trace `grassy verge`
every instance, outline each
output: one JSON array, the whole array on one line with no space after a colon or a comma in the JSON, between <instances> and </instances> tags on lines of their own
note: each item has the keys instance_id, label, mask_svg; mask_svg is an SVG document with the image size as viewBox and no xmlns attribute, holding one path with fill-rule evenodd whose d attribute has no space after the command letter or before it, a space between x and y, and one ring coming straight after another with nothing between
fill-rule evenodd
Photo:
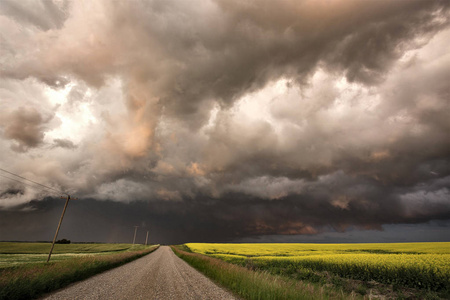
<instances>
[{"instance_id":1,"label":"grassy verge","mask_svg":"<svg viewBox=\"0 0 450 300\"><path fill-rule=\"evenodd\" d=\"M55 262L35 264L26 264L16 267L0 269L0 300L9 299L14 300L35 298L41 295L63 287L69 284L89 277L96 274L119 266L148 254L155 250L160 246L152 246L136 251L121 252L117 254L95 255L71 259Z\"/></svg>"},{"instance_id":2,"label":"grassy verge","mask_svg":"<svg viewBox=\"0 0 450 300\"><path fill-rule=\"evenodd\" d=\"M195 253L184 251L182 247L172 247L174 253L195 268L213 280L227 288L240 297L247 299L269 300L276 299L355 299L360 298L354 294L347 294L337 291L328 289L325 287L290 279L282 276L274 275L264 271L253 271L241 266L231 264L218 259Z\"/></svg>"}]
</instances>

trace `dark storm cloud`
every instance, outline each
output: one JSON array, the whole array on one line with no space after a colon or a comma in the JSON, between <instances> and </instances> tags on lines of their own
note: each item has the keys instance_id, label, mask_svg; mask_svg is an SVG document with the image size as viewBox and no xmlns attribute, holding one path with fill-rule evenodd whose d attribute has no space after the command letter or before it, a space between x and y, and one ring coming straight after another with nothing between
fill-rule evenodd
<instances>
[{"instance_id":1,"label":"dark storm cloud","mask_svg":"<svg viewBox=\"0 0 450 300\"><path fill-rule=\"evenodd\" d=\"M127 227L133 218L149 220L164 233L183 228L185 239L228 240L250 236L281 234L317 234L330 228L337 233L351 228L382 229L384 224L414 224L450 218L449 188L450 164L450 102L449 19L450 1L278 1L106 1L61 3L42 1L29 5L6 1L0 6L1 46L0 68L2 109L0 150L14 171L57 184L59 188L72 190L89 201L89 207L104 207L97 200L106 200L111 209L95 215L104 222L119 218L118 211L127 206L109 201L129 203L123 217ZM0 198L2 207L23 209L31 199L43 199L26 191L18 194L5 193ZM34 157L25 151L34 148ZM14 152L8 149L12 140Z\"/></svg>"},{"instance_id":2,"label":"dark storm cloud","mask_svg":"<svg viewBox=\"0 0 450 300\"><path fill-rule=\"evenodd\" d=\"M15 188L8 188L10 189L3 190L0 195L0 198L2 198L6 197L10 195L23 194L24 192L23 190Z\"/></svg>"},{"instance_id":3,"label":"dark storm cloud","mask_svg":"<svg viewBox=\"0 0 450 300\"><path fill-rule=\"evenodd\" d=\"M416 187L420 194L406 192L410 189L398 188L384 185L370 178L359 177L353 178L341 172L326 176L317 182L303 183L306 188L301 194L285 196L271 201L255 198L245 201L242 194L224 195L224 203L233 203L234 210L229 215L235 224L239 222L239 228L245 228L248 235L258 235L282 233L287 234L310 234L320 232L325 226L330 226L339 231L344 231L348 228L354 226L367 229L381 229L381 224L416 223L421 223L431 219L438 219L445 220L450 218L450 206L447 200L450 194L447 188L440 186L431 187L434 181L428 184L429 190L424 198L423 187Z\"/></svg>"},{"instance_id":4,"label":"dark storm cloud","mask_svg":"<svg viewBox=\"0 0 450 300\"><path fill-rule=\"evenodd\" d=\"M249 75L260 69L287 74L285 67L302 82L304 77L320 63L324 63L328 67L337 67L342 70L350 81L361 81L366 83L377 82L394 60L400 57L405 48L414 47L414 38L437 31L447 24L448 18L437 22L434 13L444 16L448 13L448 4L443 1L412 1L408 2L376 1L287 1L265 2L261 6L260 2L218 1L232 20L233 27L240 36L235 40L242 41L241 47L246 50L251 64L257 66L264 62L260 68L248 68L245 63L239 71ZM247 45L244 41L251 41L251 45ZM261 54L254 57L254 52ZM239 48L237 56L242 52Z\"/></svg>"},{"instance_id":5,"label":"dark storm cloud","mask_svg":"<svg viewBox=\"0 0 450 300\"><path fill-rule=\"evenodd\" d=\"M33 60L13 64L4 70L4 75L19 78L34 76L41 78L53 78L58 74L72 73L91 84L100 86L108 75L117 73L130 75L131 89L142 89L141 85L145 84L147 99L156 97L167 112L199 127L207 119L212 99L228 107L241 96L264 86L268 81L284 77L294 78L301 83L305 83L311 73L320 65L343 72L349 80L367 83L379 81L395 59L399 58L403 51L419 46L415 39L430 36L447 25L449 5L447 1L345 1L318 2L310 1L245 2L235 1L202 2L196 5L177 1L94 3L87 15L80 16L81 12L76 9L60 33L80 35L81 44L73 45L60 38L48 43L45 35L38 38L45 50ZM99 26L88 33L73 27L78 18L85 18L92 22L98 22ZM105 20L97 17L93 12L101 10L109 17Z\"/></svg>"},{"instance_id":6,"label":"dark storm cloud","mask_svg":"<svg viewBox=\"0 0 450 300\"><path fill-rule=\"evenodd\" d=\"M54 143L53 147L59 147L69 149L76 149L77 147L73 142L67 139L54 139Z\"/></svg>"},{"instance_id":7,"label":"dark storm cloud","mask_svg":"<svg viewBox=\"0 0 450 300\"><path fill-rule=\"evenodd\" d=\"M376 230L366 230L350 229L345 233L329 230L329 231L313 235L277 235L265 236L247 237L235 240L240 243L370 243L389 242L393 243L406 242L425 242L450 241L450 234L448 230L449 222L443 221L432 222L418 225L414 224L388 225L384 225L382 231Z\"/></svg>"},{"instance_id":8,"label":"dark storm cloud","mask_svg":"<svg viewBox=\"0 0 450 300\"><path fill-rule=\"evenodd\" d=\"M48 123L53 116L45 118L34 108L21 107L14 111L5 111L1 112L2 120L0 124L3 128L3 134L4 138L12 140L16 142L11 146L14 151L20 152L24 152L31 148L38 147L43 141L46 123Z\"/></svg>"},{"instance_id":9,"label":"dark storm cloud","mask_svg":"<svg viewBox=\"0 0 450 300\"><path fill-rule=\"evenodd\" d=\"M130 26L139 27L143 26L164 50L164 65L170 73L164 73L165 81L155 87L166 109L182 118L196 123L207 118L208 99L217 99L221 105L229 106L242 95L261 88L269 81L281 76L295 78L298 83L305 83L311 73L320 65L343 72L349 80L367 83L380 81L385 72L404 50L417 47L416 38L423 38L445 27L449 21L447 17L449 6L446 1L414 1L398 3L390 1L359 1L318 3L309 1L246 2L234 1L219 1L219 8L190 8L181 14L172 13L180 8L178 2L154 3L153 9L135 11L136 7L131 8L144 19L153 20L148 23L136 23L138 19L128 20ZM203 22L209 22L214 16L214 25L203 26ZM203 18L196 17L205 13L211 14ZM169 21L172 27L163 26ZM172 61L179 62L175 66ZM149 84L153 85L151 78Z\"/></svg>"},{"instance_id":10,"label":"dark storm cloud","mask_svg":"<svg viewBox=\"0 0 450 300\"><path fill-rule=\"evenodd\" d=\"M300 217L304 218L309 213L313 214L312 218L320 218L320 211L313 211L314 205L305 199L287 199L277 202L270 202L253 199L243 198L238 195L229 195L229 203L217 201L193 201L182 206L173 202L133 202L128 204L106 201L95 201L88 199L70 202L61 229L59 236L75 242L121 242L132 243L135 226L139 226L136 243L144 243L147 230L149 231L150 243L172 244L188 242L222 242L227 241L278 242L386 242L449 241L448 228L448 221L436 221L421 227L413 224L407 225L386 225L383 231L358 230L349 226L350 234L342 234L342 227L336 230L324 228L324 232L307 225L302 225L303 220L299 221ZM43 201L33 201L14 211L0 211L0 240L51 240L64 205L64 200L47 198ZM335 209L336 214L345 219L343 213ZM286 223L279 222L281 217L286 219ZM406 237L404 227L409 227ZM335 208L329 208L330 212Z\"/></svg>"}]
</instances>

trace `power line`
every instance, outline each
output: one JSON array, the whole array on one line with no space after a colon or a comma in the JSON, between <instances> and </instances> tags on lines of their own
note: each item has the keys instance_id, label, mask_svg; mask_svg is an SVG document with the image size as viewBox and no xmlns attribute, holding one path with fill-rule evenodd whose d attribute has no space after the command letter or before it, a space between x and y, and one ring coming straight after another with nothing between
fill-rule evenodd
<instances>
[{"instance_id":1,"label":"power line","mask_svg":"<svg viewBox=\"0 0 450 300\"><path fill-rule=\"evenodd\" d=\"M51 190L60 193L58 194L63 194L67 195L66 202L61 216L58 225L52 244L47 260L47 264L49 262L51 257L52 253L61 225L64 215L68 205L69 201L71 198L69 194L65 193L62 192L56 189L28 179L19 175L6 170L0 168L0 171L2 171L22 179L33 183L49 190ZM0 174L0 176L8 179L22 183L22 184L31 185L20 180L14 179ZM136 236L136 231L135 234Z\"/></svg>"},{"instance_id":2,"label":"power line","mask_svg":"<svg viewBox=\"0 0 450 300\"><path fill-rule=\"evenodd\" d=\"M38 188L42 190L42 191L46 191L48 192L46 189L38 187L34 185L18 180L5 176L0 174L0 178L1 177L14 181L15 181L22 184L29 186L33 188ZM51 192L55 194L56 194L55 192L51 191L50 192ZM57 193L60 194L62 193Z\"/></svg>"},{"instance_id":3,"label":"power line","mask_svg":"<svg viewBox=\"0 0 450 300\"><path fill-rule=\"evenodd\" d=\"M14 181L19 182L19 183L27 185L35 188L36 187L32 185L22 181L8 177L0 174L1 177Z\"/></svg>"},{"instance_id":4,"label":"power line","mask_svg":"<svg viewBox=\"0 0 450 300\"><path fill-rule=\"evenodd\" d=\"M0 167L0 171L2 171L17 177L28 181L45 188L48 189L52 190L60 194L68 195L68 194L54 188L50 187L47 186L42 184L26 178L19 175L3 169L1 168ZM24 182L22 182L18 180L13 179L8 177L2 176L3 177L20 182L24 184L27 184Z\"/></svg>"},{"instance_id":5,"label":"power line","mask_svg":"<svg viewBox=\"0 0 450 300\"><path fill-rule=\"evenodd\" d=\"M1 177L14 181L15 181L22 184L29 186L33 188L37 188L43 191L51 192L52 193L61 195L60 194L62 193L58 192L58 193L51 191L46 190L48 189L41 188L31 184L18 180L5 176L0 174L0 178Z\"/></svg>"}]
</instances>

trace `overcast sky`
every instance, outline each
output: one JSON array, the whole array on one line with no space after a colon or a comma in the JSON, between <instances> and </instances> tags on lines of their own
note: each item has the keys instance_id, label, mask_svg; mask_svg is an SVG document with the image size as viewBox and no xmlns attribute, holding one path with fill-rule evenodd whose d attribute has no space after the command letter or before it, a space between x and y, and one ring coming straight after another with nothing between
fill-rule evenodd
<instances>
[{"instance_id":1,"label":"overcast sky","mask_svg":"<svg viewBox=\"0 0 450 300\"><path fill-rule=\"evenodd\" d=\"M69 206L60 236L78 241L129 241L137 224L142 233L151 229L153 242L170 243L194 241L280 241L297 242L450 241L450 1L332 0L235 1L231 0L195 1L152 0L148 1L29 1L1 0L0 11L0 168L78 197ZM51 240L64 202L53 192L0 177L0 240ZM23 181L4 172L0 175Z\"/></svg>"}]
</instances>

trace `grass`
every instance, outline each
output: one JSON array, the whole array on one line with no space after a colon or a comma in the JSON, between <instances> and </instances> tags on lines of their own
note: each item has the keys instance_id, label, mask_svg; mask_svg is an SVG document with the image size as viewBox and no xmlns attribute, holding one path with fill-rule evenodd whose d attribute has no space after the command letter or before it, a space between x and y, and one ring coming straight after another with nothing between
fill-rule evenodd
<instances>
[{"instance_id":1,"label":"grass","mask_svg":"<svg viewBox=\"0 0 450 300\"><path fill-rule=\"evenodd\" d=\"M11 267L27 263L35 263L46 262L51 245L50 243L22 243L0 242L0 269ZM145 246L141 245L123 244L55 244L52 256L50 261L59 261L74 258L78 258L90 255L98 255L111 254L126 251L138 251L144 249Z\"/></svg>"},{"instance_id":2,"label":"grass","mask_svg":"<svg viewBox=\"0 0 450 300\"><path fill-rule=\"evenodd\" d=\"M240 297L246 299L270 300L275 299L356 299L361 298L354 294L346 295L340 292L310 283L306 283L281 276L271 274L265 271L253 271L245 267L231 264L218 259L196 253L192 253L183 250L189 250L183 245L172 247L176 255L204 274L218 283L224 286Z\"/></svg>"},{"instance_id":3,"label":"grass","mask_svg":"<svg viewBox=\"0 0 450 300\"><path fill-rule=\"evenodd\" d=\"M288 278L330 286L348 293L357 293L366 296L376 294L399 298L403 297L408 298L448 298L450 294L450 243L416 243L394 244L195 244L184 244L185 249L204 254L252 270L263 271Z\"/></svg>"},{"instance_id":4,"label":"grass","mask_svg":"<svg viewBox=\"0 0 450 300\"><path fill-rule=\"evenodd\" d=\"M94 243L90 244L75 244L55 244L53 251L54 254L63 253L94 253L107 252L124 251L129 249L134 246L131 244L98 244ZM0 254L48 254L52 243L32 243L10 242L0 242Z\"/></svg>"},{"instance_id":5,"label":"grass","mask_svg":"<svg viewBox=\"0 0 450 300\"><path fill-rule=\"evenodd\" d=\"M12 300L36 298L46 293L56 290L76 281L82 280L96 274L124 264L150 253L158 248L158 245L152 246L142 246L130 247L120 252L104 254L99 255L95 254L71 257L64 260L57 261L53 261L53 254L51 263L28 263L16 266L0 269L0 299L10 299ZM103 249L110 248L116 249L113 245L109 246L107 243Z\"/></svg>"}]
</instances>

